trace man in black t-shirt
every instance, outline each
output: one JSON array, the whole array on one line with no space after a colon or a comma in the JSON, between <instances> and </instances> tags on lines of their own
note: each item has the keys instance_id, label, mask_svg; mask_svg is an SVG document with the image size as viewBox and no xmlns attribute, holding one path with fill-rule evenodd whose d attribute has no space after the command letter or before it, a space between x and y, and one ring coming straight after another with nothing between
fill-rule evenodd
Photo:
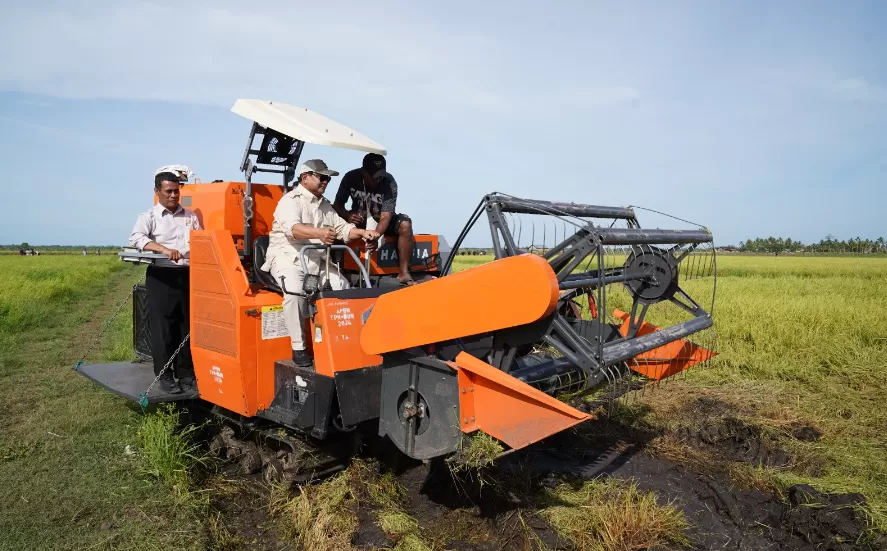
<instances>
[{"instance_id":1,"label":"man in black t-shirt","mask_svg":"<svg viewBox=\"0 0 887 551\"><path fill-rule=\"evenodd\" d=\"M395 213L397 196L397 184L393 176L387 172L385 158L379 154L369 153L363 159L362 167L348 172L343 176L332 206L341 217L361 228L365 228L368 216L372 217L377 223L376 231L387 236L396 236L398 240L399 280L403 286L415 284L409 273L409 267L413 246L413 234L410 216ZM346 209L346 202L351 198L351 210Z\"/></svg>"}]
</instances>

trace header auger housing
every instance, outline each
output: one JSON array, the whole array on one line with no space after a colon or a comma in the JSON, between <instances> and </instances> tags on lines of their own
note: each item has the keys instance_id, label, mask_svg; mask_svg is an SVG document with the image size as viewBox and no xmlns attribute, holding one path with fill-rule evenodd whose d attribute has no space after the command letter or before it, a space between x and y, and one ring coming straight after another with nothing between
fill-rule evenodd
<instances>
[{"instance_id":1,"label":"header auger housing","mask_svg":"<svg viewBox=\"0 0 887 551\"><path fill-rule=\"evenodd\" d=\"M191 232L190 343L199 388L190 394L171 396L151 390L149 402L190 399L251 427L312 437L314 444L350 433L357 428L388 437L405 455L420 460L452 455L465 435L481 430L511 449L519 449L590 418L588 407L574 408L559 397L610 399L704 363L713 356L714 248L711 235L703 228L673 230L641 228L634 209L531 200L493 192L482 199L450 251L442 237L417 235L416 248L427 246L431 254L417 266L434 277L406 289L385 285L386 269L378 251L369 259L358 243L345 244L367 260L358 265L348 253L342 268L351 275L355 288L338 291L318 289L309 296L310 316L304 324L314 365L304 369L290 361L290 343L280 315L281 291L268 276L257 272L275 204L285 190L305 142L386 152L380 145L322 116L282 104L240 99L235 110L254 121L243 162L247 182L187 185L182 194L206 229ZM111 390L135 401L153 377L149 363L83 365L80 372ZM452 266L467 235L484 214L490 227L494 260L453 274ZM150 359L146 302L135 300L134 344L141 361ZM282 163L283 185L252 184L252 157ZM263 152L275 137L287 153L270 157ZM152 255L133 251L120 254L127 259L150 262ZM337 143L322 128L333 128ZM253 145L254 137L262 135L262 146Z\"/></svg>"}]
</instances>

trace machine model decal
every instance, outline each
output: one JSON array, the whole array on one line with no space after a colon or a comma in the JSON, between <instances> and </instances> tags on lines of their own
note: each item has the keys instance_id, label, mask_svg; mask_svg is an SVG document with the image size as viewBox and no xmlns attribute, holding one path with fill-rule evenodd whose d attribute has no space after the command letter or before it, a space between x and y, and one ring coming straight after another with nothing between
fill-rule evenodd
<instances>
[{"instance_id":1,"label":"machine model decal","mask_svg":"<svg viewBox=\"0 0 887 551\"><path fill-rule=\"evenodd\" d=\"M355 316L349 307L340 307L332 314L330 316L331 321L335 322L339 327L351 326Z\"/></svg>"},{"instance_id":2,"label":"machine model decal","mask_svg":"<svg viewBox=\"0 0 887 551\"><path fill-rule=\"evenodd\" d=\"M288 337L289 333L287 329L283 312L283 306L264 306L262 309L262 339L265 340L284 337Z\"/></svg>"},{"instance_id":3,"label":"machine model decal","mask_svg":"<svg viewBox=\"0 0 887 551\"><path fill-rule=\"evenodd\" d=\"M397 267L399 262L396 243L387 243L387 242L378 249L376 256L376 260L379 267ZM426 243L415 243L413 250L413 257L411 261L411 265L424 265L427 260L432 257L432 243L424 242Z\"/></svg>"},{"instance_id":4,"label":"machine model decal","mask_svg":"<svg viewBox=\"0 0 887 551\"><path fill-rule=\"evenodd\" d=\"M210 374L216 382L220 385L223 383L224 375L222 372L220 367L216 366L212 366L210 370Z\"/></svg>"}]
</instances>

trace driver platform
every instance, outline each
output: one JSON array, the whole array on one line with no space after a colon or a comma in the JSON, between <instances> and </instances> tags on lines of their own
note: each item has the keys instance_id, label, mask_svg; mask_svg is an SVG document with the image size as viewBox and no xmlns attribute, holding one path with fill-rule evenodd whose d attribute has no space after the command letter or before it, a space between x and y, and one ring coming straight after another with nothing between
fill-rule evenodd
<instances>
[{"instance_id":1,"label":"driver platform","mask_svg":"<svg viewBox=\"0 0 887 551\"><path fill-rule=\"evenodd\" d=\"M115 362L117 363L89 364L81 366L79 370L83 375L112 392L123 397L135 402L139 402L140 397L154 380L153 364L148 362ZM182 393L174 394L163 391L159 384L154 385L147 397L149 403L154 403L189 400L199 397L199 391L183 389Z\"/></svg>"}]
</instances>

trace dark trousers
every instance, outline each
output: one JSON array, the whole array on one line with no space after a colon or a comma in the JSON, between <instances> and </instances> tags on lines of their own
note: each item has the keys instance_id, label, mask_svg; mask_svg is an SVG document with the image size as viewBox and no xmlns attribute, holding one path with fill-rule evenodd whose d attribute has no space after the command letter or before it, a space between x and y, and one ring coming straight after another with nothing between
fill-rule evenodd
<instances>
[{"instance_id":1,"label":"dark trousers","mask_svg":"<svg viewBox=\"0 0 887 551\"><path fill-rule=\"evenodd\" d=\"M146 273L146 282L147 300L150 313L151 345L155 377L161 370L189 332L190 311L189 304L189 268L168 268L149 266ZM174 362L164 375L188 376L194 372L189 342L185 344L177 355Z\"/></svg>"}]
</instances>

